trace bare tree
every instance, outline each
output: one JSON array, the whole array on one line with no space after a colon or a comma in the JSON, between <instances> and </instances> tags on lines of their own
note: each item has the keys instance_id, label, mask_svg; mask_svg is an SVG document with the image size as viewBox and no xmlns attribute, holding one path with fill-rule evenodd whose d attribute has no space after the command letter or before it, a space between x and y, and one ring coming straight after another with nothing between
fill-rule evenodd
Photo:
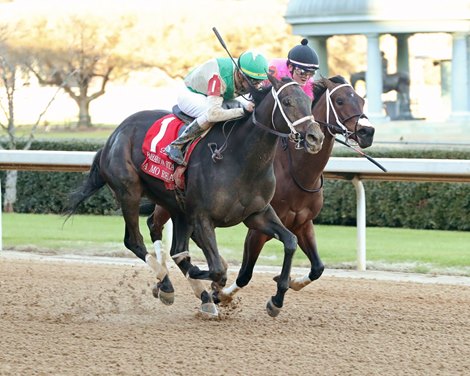
<instances>
[{"instance_id":1,"label":"bare tree","mask_svg":"<svg viewBox=\"0 0 470 376\"><path fill-rule=\"evenodd\" d=\"M24 63L24 52L20 49L12 47L13 43L8 43L10 38L13 34L10 28L4 25L0 25L0 108L1 112L0 117L0 127L6 133L7 139L4 146L0 145L0 149L4 148L11 150L17 149L18 141L16 134L15 111L15 96L19 82L27 78L29 72ZM6 212L12 212L16 198L17 170L11 170L6 172L5 187L5 191L3 203L3 210ZM50 100L42 112L38 115L36 123L32 127L23 147L26 150L30 148L37 128L43 116L57 95L58 90Z\"/></svg>"},{"instance_id":2,"label":"bare tree","mask_svg":"<svg viewBox=\"0 0 470 376\"><path fill-rule=\"evenodd\" d=\"M88 17L87 19L71 16L60 24L50 28L47 19L37 23L33 29L33 36L34 44L29 47L30 58L28 64L29 68L37 78L40 84L61 87L76 103L78 107L78 126L91 127L92 123L89 108L92 101L105 94L106 86L110 81L119 78L125 78L134 69L142 68L144 64L133 59L131 51L123 49L120 44L122 35L133 27L133 21L129 18L122 18L114 25L110 25L99 20Z\"/></svg>"}]
</instances>

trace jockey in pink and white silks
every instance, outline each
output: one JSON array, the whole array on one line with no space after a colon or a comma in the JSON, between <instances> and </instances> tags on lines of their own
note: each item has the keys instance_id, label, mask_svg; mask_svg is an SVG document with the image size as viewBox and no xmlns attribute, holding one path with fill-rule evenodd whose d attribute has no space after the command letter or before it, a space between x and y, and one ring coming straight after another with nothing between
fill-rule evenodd
<instances>
[{"instance_id":1,"label":"jockey in pink and white silks","mask_svg":"<svg viewBox=\"0 0 470 376\"><path fill-rule=\"evenodd\" d=\"M313 100L313 77L317 69L319 69L319 59L317 53L312 48L308 46L308 39L303 39L300 45L295 46L289 51L287 59L283 58L276 58L271 60L269 64L269 73L279 79L283 77L289 77L301 85L305 93Z\"/></svg>"},{"instance_id":2,"label":"jockey in pink and white silks","mask_svg":"<svg viewBox=\"0 0 470 376\"><path fill-rule=\"evenodd\" d=\"M195 119L178 138L164 149L169 158L178 164L184 164L182 149L186 143L201 135L216 122L234 119L254 111L254 104L248 100L244 103L238 102L238 108L222 108L223 104L249 92L250 85L257 88L267 79L268 64L267 59L261 54L254 51L245 51L239 58L236 67L231 58L218 58L209 60L191 71L184 80L186 87L180 94L177 100L178 105L181 110Z\"/></svg>"}]
</instances>

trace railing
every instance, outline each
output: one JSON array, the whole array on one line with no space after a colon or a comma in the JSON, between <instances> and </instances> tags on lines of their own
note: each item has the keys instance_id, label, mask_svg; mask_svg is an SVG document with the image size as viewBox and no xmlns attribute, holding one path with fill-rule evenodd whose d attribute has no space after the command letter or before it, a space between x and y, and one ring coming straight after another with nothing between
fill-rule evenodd
<instances>
[{"instance_id":1,"label":"railing","mask_svg":"<svg viewBox=\"0 0 470 376\"><path fill-rule=\"evenodd\" d=\"M470 160L417 159L385 158L377 158L378 162L387 169L386 173L382 171L365 159L357 158L347 158L331 157L325 169L325 177L332 179L344 179L352 181L356 189L357 213L357 270L366 270L366 202L365 191L361 180L404 181L455 182L470 182ZM0 150L0 170L21 170L71 172L87 171L91 165L95 152L45 151ZM2 248L2 234L1 211L0 212L0 251Z\"/></svg>"}]
</instances>

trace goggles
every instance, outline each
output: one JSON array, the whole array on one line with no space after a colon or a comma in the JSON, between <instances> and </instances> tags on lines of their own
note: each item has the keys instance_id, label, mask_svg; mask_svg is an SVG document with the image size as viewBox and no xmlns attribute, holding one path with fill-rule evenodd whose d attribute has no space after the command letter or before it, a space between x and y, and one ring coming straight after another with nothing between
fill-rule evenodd
<instances>
[{"instance_id":1,"label":"goggles","mask_svg":"<svg viewBox=\"0 0 470 376\"><path fill-rule=\"evenodd\" d=\"M245 76L250 83L250 84L256 88L257 88L262 85L262 84L264 80L258 80L250 77L246 75Z\"/></svg>"},{"instance_id":2,"label":"goggles","mask_svg":"<svg viewBox=\"0 0 470 376\"><path fill-rule=\"evenodd\" d=\"M306 70L302 68L298 67L295 67L294 69L294 73L302 77L311 77L315 74L316 70L317 69L310 70Z\"/></svg>"}]
</instances>

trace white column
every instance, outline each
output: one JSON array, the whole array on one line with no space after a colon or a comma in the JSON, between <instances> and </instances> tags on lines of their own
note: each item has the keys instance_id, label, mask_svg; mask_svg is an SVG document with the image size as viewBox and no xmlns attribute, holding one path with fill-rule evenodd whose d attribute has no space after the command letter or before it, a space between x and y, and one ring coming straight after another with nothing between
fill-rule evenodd
<instances>
[{"instance_id":1,"label":"white column","mask_svg":"<svg viewBox=\"0 0 470 376\"><path fill-rule=\"evenodd\" d=\"M451 99L451 105L452 109L451 118L453 120L466 120L470 119L469 96L469 70L468 66L469 62L469 55L467 43L468 34L464 33L453 33L452 60L452 76Z\"/></svg>"},{"instance_id":2,"label":"white column","mask_svg":"<svg viewBox=\"0 0 470 376\"><path fill-rule=\"evenodd\" d=\"M0 182L0 251L4 250L3 249L3 231L2 218L3 204L1 192L1 179Z\"/></svg>"},{"instance_id":3,"label":"white column","mask_svg":"<svg viewBox=\"0 0 470 376\"><path fill-rule=\"evenodd\" d=\"M356 176L351 180L356 190L356 211L357 241L357 271L366 271L366 200L364 187L360 179Z\"/></svg>"},{"instance_id":4,"label":"white column","mask_svg":"<svg viewBox=\"0 0 470 376\"><path fill-rule=\"evenodd\" d=\"M397 42L397 72L405 72L410 73L409 62L409 49L408 40L411 34L395 34Z\"/></svg>"},{"instance_id":5,"label":"white column","mask_svg":"<svg viewBox=\"0 0 470 376\"><path fill-rule=\"evenodd\" d=\"M379 34L367 34L367 62L366 81L367 103L368 106L367 110L367 114L370 119L375 120L385 119L383 110L382 95L383 86L382 77L382 65L379 42Z\"/></svg>"},{"instance_id":6,"label":"white column","mask_svg":"<svg viewBox=\"0 0 470 376\"><path fill-rule=\"evenodd\" d=\"M470 34L467 34L466 37L467 57L466 61L467 71L467 111L469 111L470 113Z\"/></svg>"},{"instance_id":7,"label":"white column","mask_svg":"<svg viewBox=\"0 0 470 376\"><path fill-rule=\"evenodd\" d=\"M327 46L327 41L328 37L308 37L309 44L317 53L319 58L320 68L318 72L316 73L315 78L319 78L320 76L329 77L328 58L328 54L326 46Z\"/></svg>"}]
</instances>

